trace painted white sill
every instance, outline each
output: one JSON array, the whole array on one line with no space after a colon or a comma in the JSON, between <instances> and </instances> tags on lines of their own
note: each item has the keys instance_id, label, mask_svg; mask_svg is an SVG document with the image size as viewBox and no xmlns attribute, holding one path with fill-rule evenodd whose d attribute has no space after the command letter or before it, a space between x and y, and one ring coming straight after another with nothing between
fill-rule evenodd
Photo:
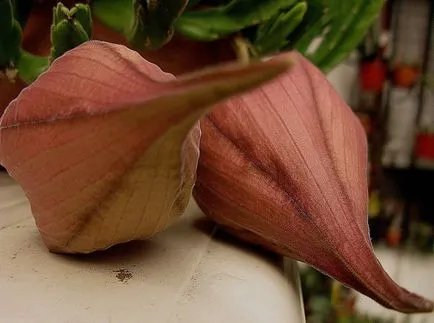
<instances>
[{"instance_id":1,"label":"painted white sill","mask_svg":"<svg viewBox=\"0 0 434 323\"><path fill-rule=\"evenodd\" d=\"M176 225L149 241L133 243L113 248L103 253L79 257L62 256L49 253L40 238L31 215L30 207L21 189L3 172L0 176L0 322L67 323L109 322L190 323L269 323L290 323L305 322L302 304L297 264L293 261L257 251L236 241L222 232L213 224L204 220L201 211L193 204Z\"/></svg>"}]
</instances>

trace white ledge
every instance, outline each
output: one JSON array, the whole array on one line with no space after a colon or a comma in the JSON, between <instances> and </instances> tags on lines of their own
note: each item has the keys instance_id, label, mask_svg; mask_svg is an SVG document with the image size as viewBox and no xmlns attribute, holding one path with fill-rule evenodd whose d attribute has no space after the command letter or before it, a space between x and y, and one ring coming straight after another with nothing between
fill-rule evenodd
<instances>
[{"instance_id":1,"label":"white ledge","mask_svg":"<svg viewBox=\"0 0 434 323\"><path fill-rule=\"evenodd\" d=\"M304 318L297 265L293 261L258 251L237 241L219 230L213 223L206 221L198 208L193 204L177 224L149 241L131 243L113 248L105 252L81 257L62 256L49 253L41 241L33 220L28 203L19 187L4 174L0 174L0 322L26 322L39 323L62 322L81 323L96 322L203 323L291 323L304 322Z\"/></svg>"}]
</instances>

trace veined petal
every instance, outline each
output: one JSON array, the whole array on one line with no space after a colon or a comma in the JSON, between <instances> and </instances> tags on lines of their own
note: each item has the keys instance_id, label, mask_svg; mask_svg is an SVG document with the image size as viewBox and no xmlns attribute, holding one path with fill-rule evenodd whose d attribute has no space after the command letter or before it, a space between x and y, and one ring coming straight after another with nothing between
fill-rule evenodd
<instances>
[{"instance_id":1,"label":"veined petal","mask_svg":"<svg viewBox=\"0 0 434 323\"><path fill-rule=\"evenodd\" d=\"M234 98L215 109L201 121L202 137L197 181L194 191L195 199L204 212L242 237L264 245L283 254L311 264L320 270L367 295L387 307L408 313L433 311L432 303L399 287L388 276L374 255L368 232L367 217L368 192L367 187L367 147L365 134L359 121L335 91L320 71L300 55L294 54L294 68L276 80L248 94Z\"/></svg>"},{"instance_id":2,"label":"veined petal","mask_svg":"<svg viewBox=\"0 0 434 323\"><path fill-rule=\"evenodd\" d=\"M42 75L10 104L0 122L0 160L7 170L22 186L30 202L37 225L47 246L52 252L85 253L107 248L115 244L137 239L145 239L164 229L183 213L190 198L196 170L200 132L196 123L213 105L233 95L248 90L273 78L290 67L288 56L273 62L258 62L247 65L233 64L179 78L165 73L126 47L92 40L70 51L55 61L47 72Z\"/></svg>"}]
</instances>

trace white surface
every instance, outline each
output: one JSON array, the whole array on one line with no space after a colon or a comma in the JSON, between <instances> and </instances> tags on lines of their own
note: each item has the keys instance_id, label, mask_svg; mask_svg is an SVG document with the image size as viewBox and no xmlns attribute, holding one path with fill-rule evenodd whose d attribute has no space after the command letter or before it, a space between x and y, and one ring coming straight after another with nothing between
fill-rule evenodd
<instances>
[{"instance_id":1,"label":"white surface","mask_svg":"<svg viewBox=\"0 0 434 323\"><path fill-rule=\"evenodd\" d=\"M354 51L347 59L327 74L327 78L341 97L347 104L356 106L357 98L359 69L358 58L358 54Z\"/></svg>"},{"instance_id":2,"label":"white surface","mask_svg":"<svg viewBox=\"0 0 434 323\"><path fill-rule=\"evenodd\" d=\"M400 168L405 168L410 166L413 149L413 145L416 132L416 122L419 99L419 91L397 88L393 88L390 93L390 107L389 118L387 122L387 141L384 148L383 159L383 165L388 166L394 166Z\"/></svg>"},{"instance_id":3,"label":"white surface","mask_svg":"<svg viewBox=\"0 0 434 323\"><path fill-rule=\"evenodd\" d=\"M146 242L137 242L113 248L103 253L79 257L63 256L49 253L41 241L30 212L30 208L22 192L12 180L1 174L0 179L0 322L17 323L25 322L46 323L54 322L65 323L113 322L186 323L243 323L290 323L305 322L301 303L297 268L294 262L274 256L259 253L235 241L221 232L212 224L203 220L203 215L195 206L191 206L187 213L174 227Z\"/></svg>"}]
</instances>

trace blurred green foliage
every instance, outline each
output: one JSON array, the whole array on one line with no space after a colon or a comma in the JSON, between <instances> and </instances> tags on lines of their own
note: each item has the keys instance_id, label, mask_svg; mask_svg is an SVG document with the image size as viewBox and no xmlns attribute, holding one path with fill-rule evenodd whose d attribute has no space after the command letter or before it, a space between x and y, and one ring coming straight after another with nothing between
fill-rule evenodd
<instances>
[{"instance_id":1,"label":"blurred green foliage","mask_svg":"<svg viewBox=\"0 0 434 323\"><path fill-rule=\"evenodd\" d=\"M92 35L92 14L108 27L124 35L129 41L133 48L151 50L160 48L170 41L175 32L197 41L212 41L224 38L237 38L236 46L244 46L249 57L261 57L289 50L296 50L307 57L326 73L346 58L349 53L357 47L381 10L384 0L276 0L272 1L256 0L156 0L152 1L140 0L92 0L89 5L80 3L69 9L59 2L53 9L53 22L51 30L52 51L50 57L37 57L21 50L22 32L32 7L38 5L37 1L23 0L0 0L0 69L17 69L19 75L25 82L31 82L47 67L49 63L69 50L90 39Z\"/></svg>"},{"instance_id":2,"label":"blurred green foliage","mask_svg":"<svg viewBox=\"0 0 434 323\"><path fill-rule=\"evenodd\" d=\"M305 266L300 271L301 283L307 323L411 323L411 317L407 316L402 319L384 318L375 317L358 312L354 309L342 311L341 308L349 307L347 303L351 303L354 296L354 292L331 278L309 266ZM336 290L342 291L338 302L334 301ZM338 289L332 287L338 285Z\"/></svg>"}]
</instances>

